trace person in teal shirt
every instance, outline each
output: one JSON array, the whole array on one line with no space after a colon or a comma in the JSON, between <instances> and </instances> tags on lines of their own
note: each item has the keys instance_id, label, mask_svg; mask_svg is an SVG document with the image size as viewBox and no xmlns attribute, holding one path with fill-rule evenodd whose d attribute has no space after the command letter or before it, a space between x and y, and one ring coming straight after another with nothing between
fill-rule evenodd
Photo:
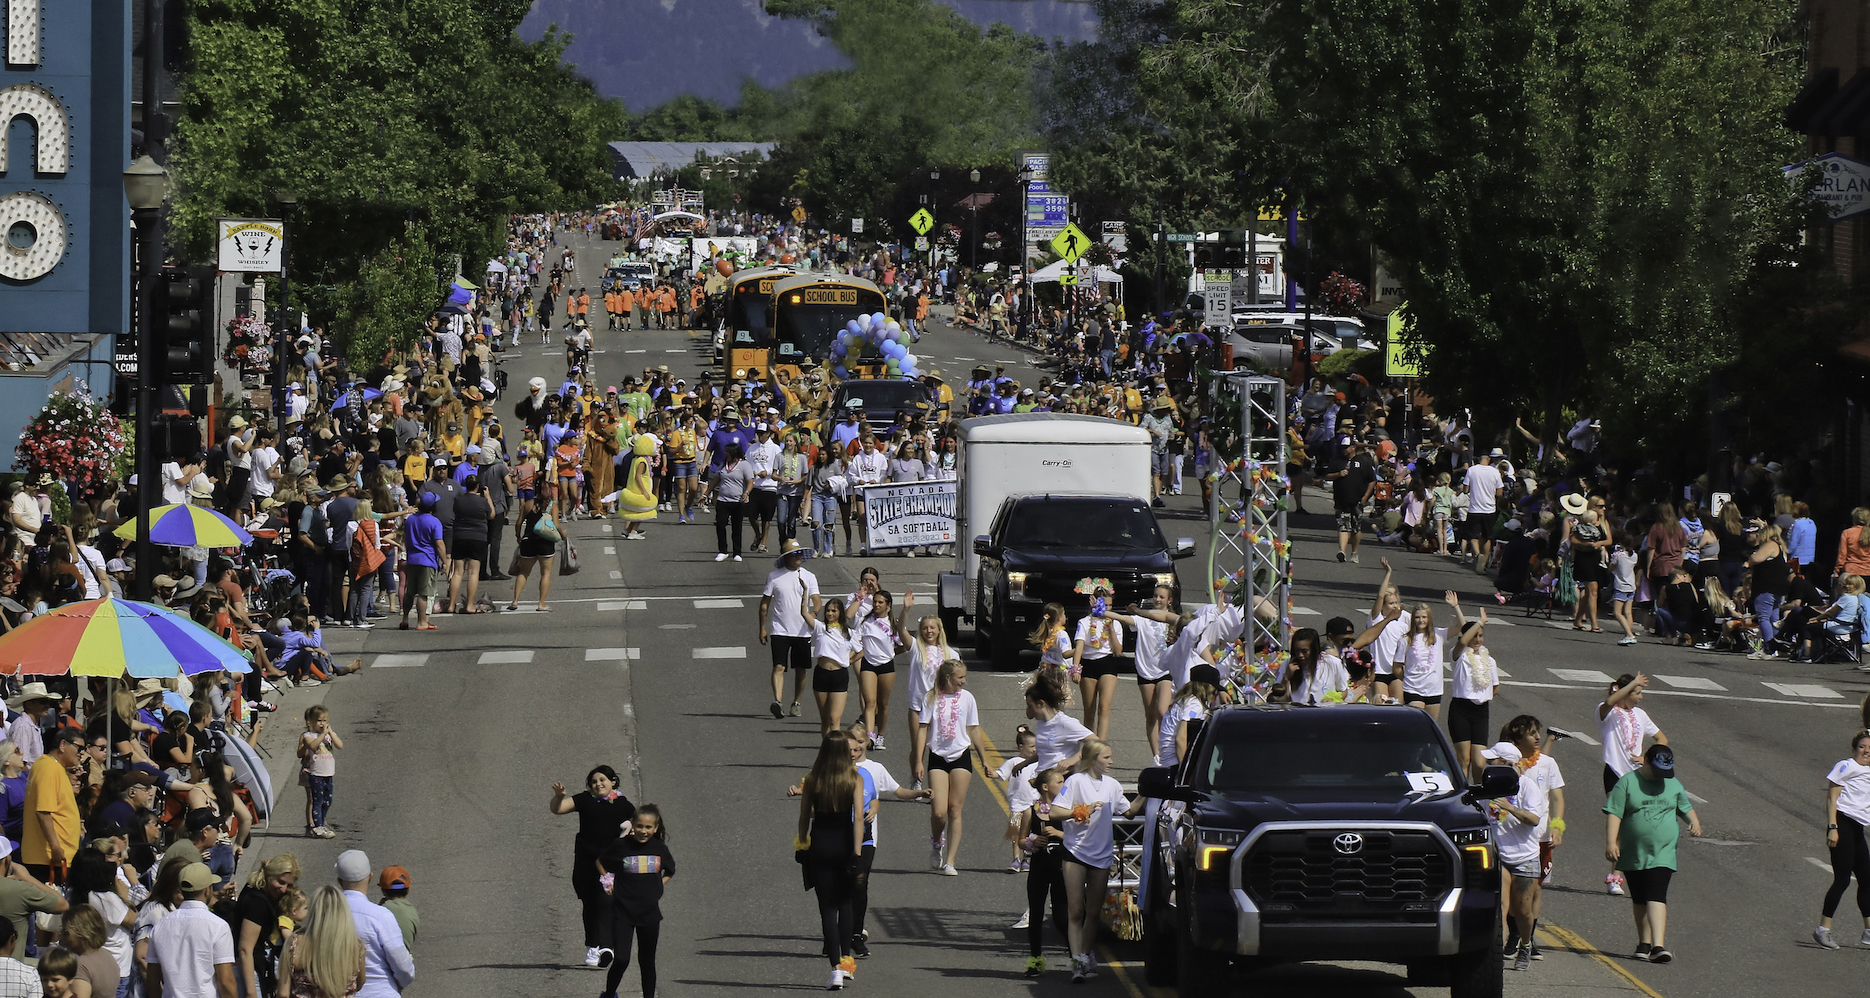
<instances>
[{"instance_id":1,"label":"person in teal shirt","mask_svg":"<svg viewBox=\"0 0 1870 998\"><path fill-rule=\"evenodd\" d=\"M1639 939L1634 958L1664 964L1673 958L1665 946L1667 890L1677 865L1678 815L1688 818L1691 836L1702 836L1698 816L1682 784L1674 776L1674 754L1669 745L1655 744L1646 751L1643 766L1624 775L1612 789L1602 809L1608 817L1606 858L1626 875Z\"/></svg>"}]
</instances>

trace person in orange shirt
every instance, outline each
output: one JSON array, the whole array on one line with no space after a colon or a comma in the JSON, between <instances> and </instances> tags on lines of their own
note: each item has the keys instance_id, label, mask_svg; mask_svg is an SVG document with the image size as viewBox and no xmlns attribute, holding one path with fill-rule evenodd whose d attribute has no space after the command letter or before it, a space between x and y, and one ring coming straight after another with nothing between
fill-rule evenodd
<instances>
[{"instance_id":1,"label":"person in orange shirt","mask_svg":"<svg viewBox=\"0 0 1870 998\"><path fill-rule=\"evenodd\" d=\"M619 285L617 291L619 317L618 328L624 331L629 331L631 317L634 305L634 296L628 289Z\"/></svg>"},{"instance_id":2,"label":"person in orange shirt","mask_svg":"<svg viewBox=\"0 0 1870 998\"><path fill-rule=\"evenodd\" d=\"M604 299L607 316L607 330L613 331L617 330L617 319L620 308L618 291L614 287L605 293Z\"/></svg>"},{"instance_id":3,"label":"person in orange shirt","mask_svg":"<svg viewBox=\"0 0 1870 998\"><path fill-rule=\"evenodd\" d=\"M636 299L640 328L645 330L649 328L653 303L652 296L652 290L647 284L639 287L636 295Z\"/></svg>"},{"instance_id":4,"label":"person in orange shirt","mask_svg":"<svg viewBox=\"0 0 1870 998\"><path fill-rule=\"evenodd\" d=\"M588 314L591 302L590 296L586 290L581 288L577 297L577 315L578 319L588 321Z\"/></svg>"},{"instance_id":5,"label":"person in orange shirt","mask_svg":"<svg viewBox=\"0 0 1870 998\"><path fill-rule=\"evenodd\" d=\"M565 299L565 319L564 328L570 329L577 316L577 295L568 293Z\"/></svg>"},{"instance_id":6,"label":"person in orange shirt","mask_svg":"<svg viewBox=\"0 0 1870 998\"><path fill-rule=\"evenodd\" d=\"M661 287L659 306L660 310L659 321L659 328L664 329L670 328L670 323L675 319L676 301L676 294L672 285L666 284Z\"/></svg>"},{"instance_id":7,"label":"person in orange shirt","mask_svg":"<svg viewBox=\"0 0 1870 998\"><path fill-rule=\"evenodd\" d=\"M912 339L918 339L925 325L930 306L930 302L926 290L922 290L917 293L914 309L914 321L911 327Z\"/></svg>"},{"instance_id":8,"label":"person in orange shirt","mask_svg":"<svg viewBox=\"0 0 1870 998\"><path fill-rule=\"evenodd\" d=\"M691 284L689 296L689 312L685 328L700 328L700 314L705 301L705 292L703 286L699 283Z\"/></svg>"}]
</instances>

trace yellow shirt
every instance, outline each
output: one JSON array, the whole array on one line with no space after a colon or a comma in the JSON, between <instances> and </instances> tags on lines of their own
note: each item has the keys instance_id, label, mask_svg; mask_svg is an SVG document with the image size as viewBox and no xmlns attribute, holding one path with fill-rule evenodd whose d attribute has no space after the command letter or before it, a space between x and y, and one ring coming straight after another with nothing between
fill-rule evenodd
<instances>
[{"instance_id":1,"label":"yellow shirt","mask_svg":"<svg viewBox=\"0 0 1870 998\"><path fill-rule=\"evenodd\" d=\"M66 863L74 859L79 848L81 822L70 776L54 756L48 753L37 759L31 768L25 796L25 817L22 823L22 840L21 861L32 865L45 865L50 863L50 852L38 815L42 813L50 814Z\"/></svg>"},{"instance_id":2,"label":"yellow shirt","mask_svg":"<svg viewBox=\"0 0 1870 998\"><path fill-rule=\"evenodd\" d=\"M693 431L679 428L670 431L667 435L667 446L674 454L676 460L683 462L693 462L696 458L696 435Z\"/></svg>"},{"instance_id":3,"label":"yellow shirt","mask_svg":"<svg viewBox=\"0 0 1870 998\"><path fill-rule=\"evenodd\" d=\"M464 455L465 441L459 433L452 435L444 434L438 438L439 442L452 457L460 458Z\"/></svg>"},{"instance_id":4,"label":"yellow shirt","mask_svg":"<svg viewBox=\"0 0 1870 998\"><path fill-rule=\"evenodd\" d=\"M403 466L404 478L411 482L419 482L427 478L429 459L424 453L414 453L405 458Z\"/></svg>"}]
</instances>

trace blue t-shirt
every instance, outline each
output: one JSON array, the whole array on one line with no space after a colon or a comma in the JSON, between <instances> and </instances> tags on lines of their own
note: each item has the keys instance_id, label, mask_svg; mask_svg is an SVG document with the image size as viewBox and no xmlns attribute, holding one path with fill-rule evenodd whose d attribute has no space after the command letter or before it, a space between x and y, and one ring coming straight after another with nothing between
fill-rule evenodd
<instances>
[{"instance_id":1,"label":"blue t-shirt","mask_svg":"<svg viewBox=\"0 0 1870 998\"><path fill-rule=\"evenodd\" d=\"M430 513L418 513L408 518L405 528L405 536L408 548L406 558L410 564L439 570L439 551L443 534L443 528L440 520Z\"/></svg>"},{"instance_id":2,"label":"blue t-shirt","mask_svg":"<svg viewBox=\"0 0 1870 998\"><path fill-rule=\"evenodd\" d=\"M724 464L726 447L730 444L738 444L744 457L754 443L755 435L742 424L729 431L723 423L710 434L708 447L710 456L710 468L719 468Z\"/></svg>"}]
</instances>

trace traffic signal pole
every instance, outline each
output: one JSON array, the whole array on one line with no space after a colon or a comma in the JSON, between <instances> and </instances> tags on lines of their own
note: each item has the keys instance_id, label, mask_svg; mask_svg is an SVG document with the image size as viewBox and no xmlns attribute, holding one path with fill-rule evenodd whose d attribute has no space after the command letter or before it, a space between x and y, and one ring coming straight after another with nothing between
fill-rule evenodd
<instances>
[{"instance_id":1,"label":"traffic signal pole","mask_svg":"<svg viewBox=\"0 0 1870 998\"><path fill-rule=\"evenodd\" d=\"M160 207L133 210L139 243L137 277L138 310L136 336L138 358L135 411L135 447L134 462L137 485L137 521L132 598L146 602L152 597L156 558L150 536L149 511L162 494L157 477L159 467L154 436L154 415L158 374L156 324L158 274L162 247Z\"/></svg>"}]
</instances>

